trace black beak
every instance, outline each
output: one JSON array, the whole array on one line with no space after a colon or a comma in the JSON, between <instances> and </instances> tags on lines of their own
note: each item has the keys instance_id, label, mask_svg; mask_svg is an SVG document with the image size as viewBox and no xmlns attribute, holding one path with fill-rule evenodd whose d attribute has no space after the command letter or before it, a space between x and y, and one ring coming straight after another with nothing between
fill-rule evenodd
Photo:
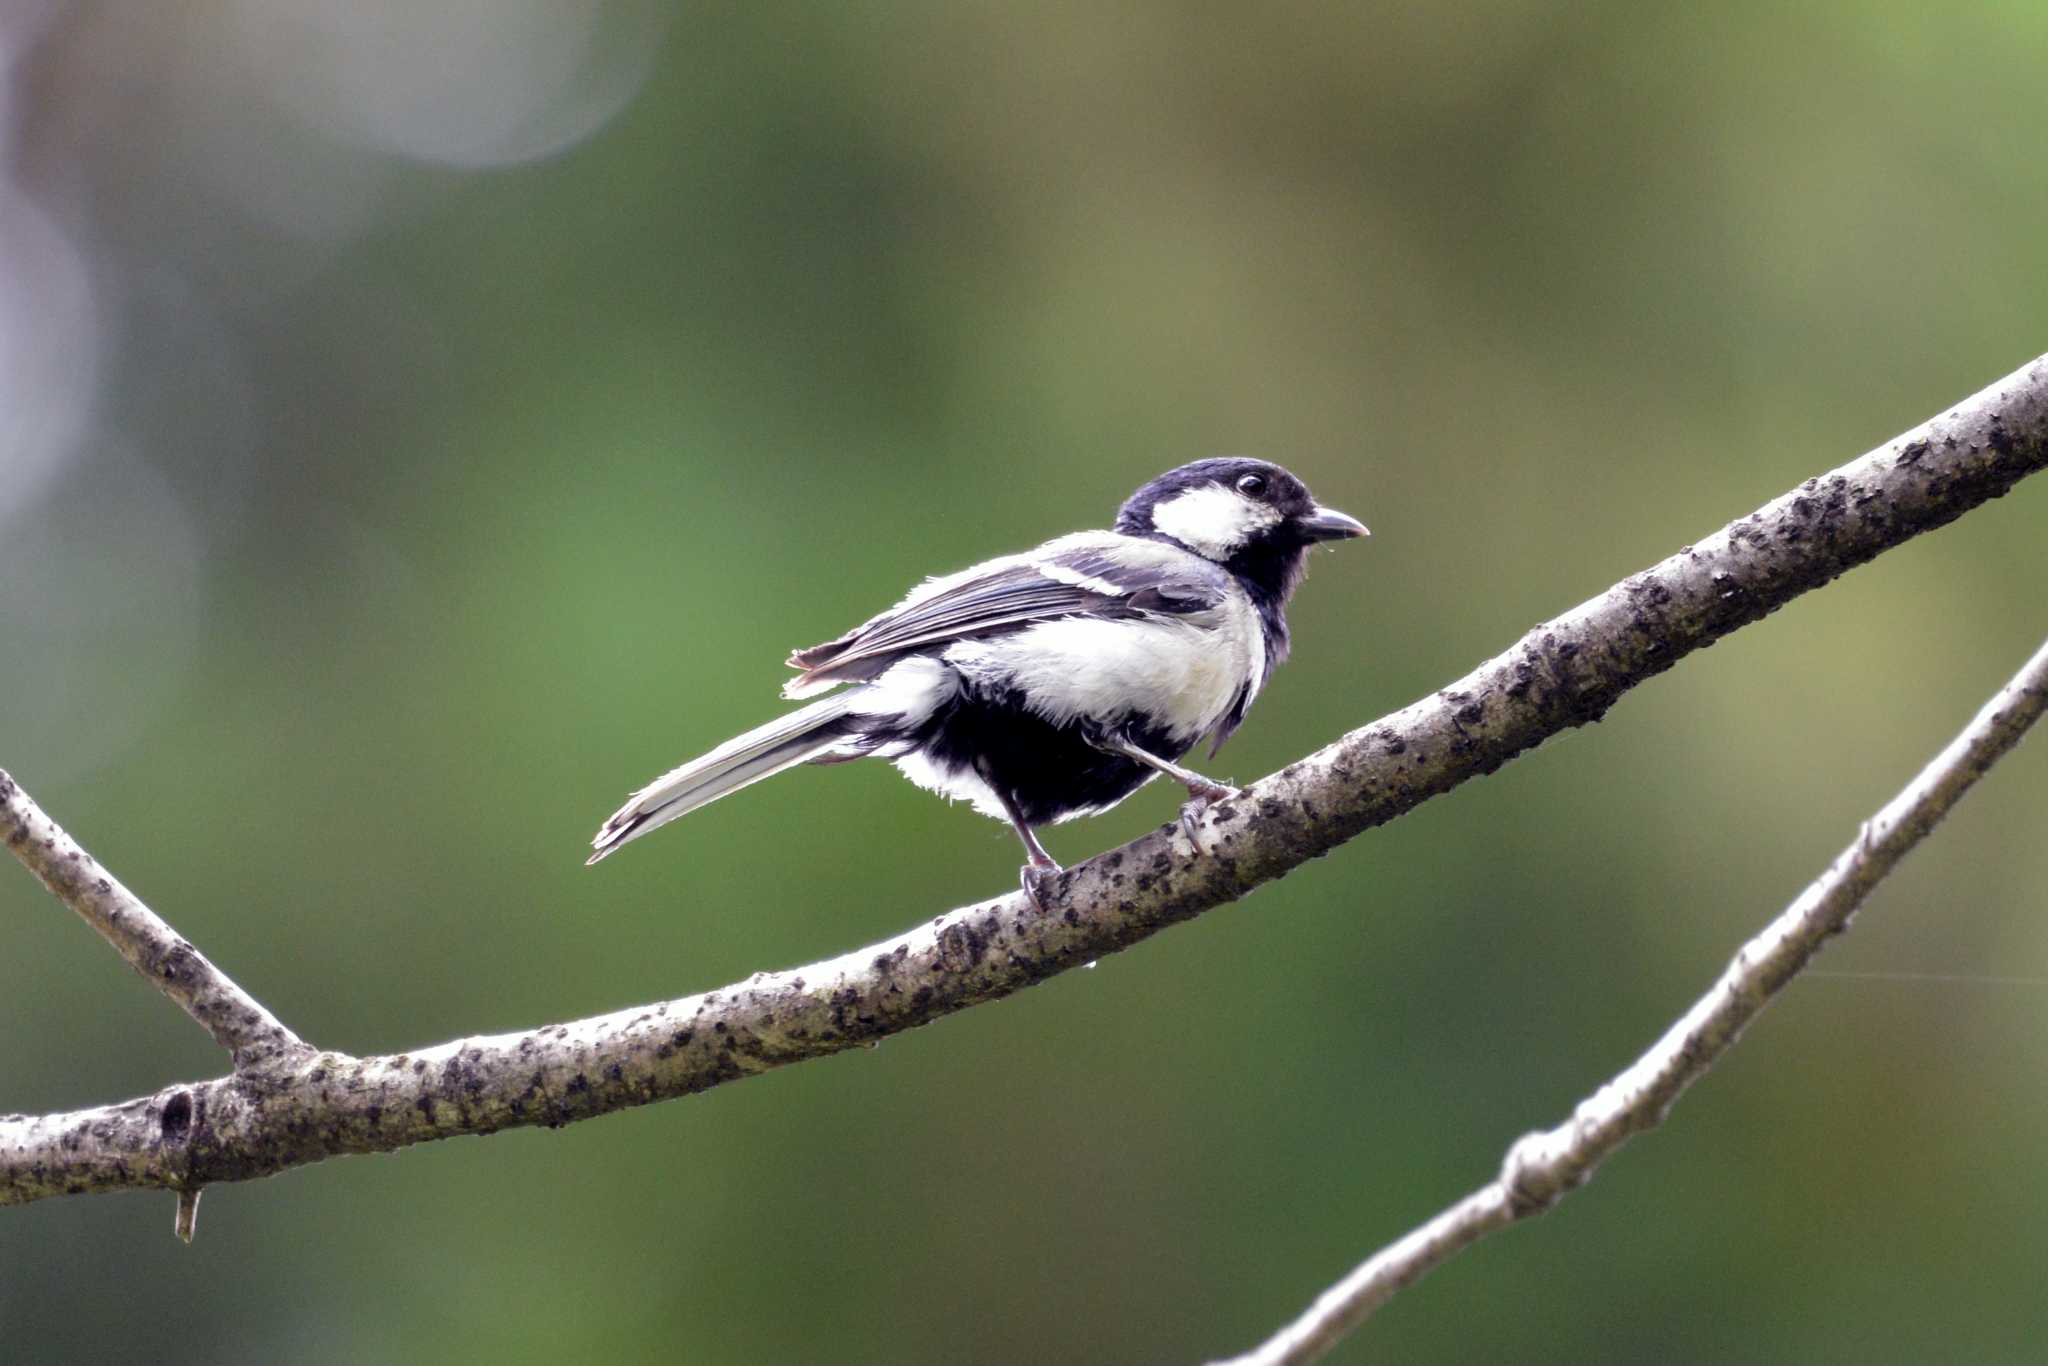
<instances>
[{"instance_id":1,"label":"black beak","mask_svg":"<svg viewBox=\"0 0 2048 1366\"><path fill-rule=\"evenodd\" d=\"M1326 541L1370 536L1369 529L1355 518L1338 511L1317 506L1304 516L1293 519L1301 534L1310 541Z\"/></svg>"}]
</instances>

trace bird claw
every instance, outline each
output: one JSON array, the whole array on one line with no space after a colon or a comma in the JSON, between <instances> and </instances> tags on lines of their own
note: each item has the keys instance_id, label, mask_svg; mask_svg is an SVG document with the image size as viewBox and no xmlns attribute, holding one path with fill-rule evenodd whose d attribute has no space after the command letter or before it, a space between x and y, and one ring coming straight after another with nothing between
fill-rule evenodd
<instances>
[{"instance_id":1,"label":"bird claw","mask_svg":"<svg viewBox=\"0 0 2048 1366\"><path fill-rule=\"evenodd\" d=\"M1242 797L1242 790L1230 786L1212 783L1200 789L1190 788L1191 799L1180 808L1179 819L1181 829L1197 852L1204 852L1199 835L1199 823L1212 805Z\"/></svg>"},{"instance_id":2,"label":"bird claw","mask_svg":"<svg viewBox=\"0 0 2048 1366\"><path fill-rule=\"evenodd\" d=\"M1025 893L1042 913L1048 910L1046 891L1047 885L1064 871L1058 863L1050 860L1043 864L1033 862L1024 864L1020 870L1020 883Z\"/></svg>"}]
</instances>

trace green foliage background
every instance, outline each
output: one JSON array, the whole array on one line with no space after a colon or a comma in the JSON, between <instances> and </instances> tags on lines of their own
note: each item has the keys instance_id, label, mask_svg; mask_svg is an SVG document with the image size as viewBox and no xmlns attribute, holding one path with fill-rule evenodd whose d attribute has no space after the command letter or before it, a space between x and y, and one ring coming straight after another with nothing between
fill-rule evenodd
<instances>
[{"instance_id":1,"label":"green foliage background","mask_svg":"<svg viewBox=\"0 0 2048 1366\"><path fill-rule=\"evenodd\" d=\"M677 13L640 96L594 138L552 159L491 172L398 171L387 218L274 287L295 247L197 230L205 191L149 141L75 195L110 261L170 252L238 342L250 424L232 460L209 424L213 391L139 309L124 316L91 441L33 511L0 528L18 552L0 596L0 762L158 910L313 1041L361 1053L531 1025L683 993L850 949L1013 881L1012 836L869 765L810 771L745 792L586 872L583 841L630 786L774 712L783 651L839 632L925 575L1106 519L1129 488L1180 460L1239 451L1280 459L1376 534L1317 561L1296 608L1297 652L1215 768L1248 780L1451 679L1528 628L2048 349L2040 90L2048 13L2036 5L1128 5L732 6ZM1490 1175L1502 1150L1635 1055L2040 641L2045 488L2026 486L1657 679L1608 717L1227 909L1085 971L876 1048L568 1130L455 1142L208 1191L194 1247L172 1240L169 1196L60 1200L0 1213L0 1334L9 1361L1187 1362L1249 1346L1359 1257ZM2038 740L1998 772L1823 960L1835 976L1802 982L1673 1118L1551 1217L1497 1239L1402 1297L1337 1361L2033 1362L2048 1339L2048 1104L2038 1083L2048 1043L2048 752ZM222 1070L213 1047L21 873L0 868L0 1108L34 1112L110 1101ZM189 512L201 613L168 641L121 515L139 464ZM1150 789L1111 816L1052 831L1054 853L1077 860L1171 817L1171 795ZM61 43L41 98L67 98Z\"/></svg>"}]
</instances>

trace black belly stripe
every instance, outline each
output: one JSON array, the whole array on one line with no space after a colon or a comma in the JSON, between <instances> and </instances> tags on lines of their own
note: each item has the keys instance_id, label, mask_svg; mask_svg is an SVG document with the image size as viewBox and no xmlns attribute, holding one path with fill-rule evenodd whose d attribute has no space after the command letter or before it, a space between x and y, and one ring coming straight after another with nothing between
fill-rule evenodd
<instances>
[{"instance_id":1,"label":"black belly stripe","mask_svg":"<svg viewBox=\"0 0 2048 1366\"><path fill-rule=\"evenodd\" d=\"M1108 754L1088 743L1078 722L1058 727L1024 707L1019 690L969 688L931 717L915 736L929 758L940 766L977 772L1009 793L1029 825L1042 825L1081 811L1107 807L1132 794L1152 773L1151 769L1119 756ZM1133 742L1151 753L1176 761L1192 747L1193 739L1177 740L1155 727L1137 725L1126 731ZM900 730L886 739L904 738Z\"/></svg>"}]
</instances>

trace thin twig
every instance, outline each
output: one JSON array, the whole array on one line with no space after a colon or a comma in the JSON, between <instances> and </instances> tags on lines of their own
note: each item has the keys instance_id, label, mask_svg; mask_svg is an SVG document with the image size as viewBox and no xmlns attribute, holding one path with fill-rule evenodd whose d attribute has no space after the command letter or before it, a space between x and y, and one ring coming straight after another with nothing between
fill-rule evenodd
<instances>
[{"instance_id":1,"label":"thin twig","mask_svg":"<svg viewBox=\"0 0 2048 1366\"><path fill-rule=\"evenodd\" d=\"M243 1068L308 1046L122 885L48 817L4 770L0 770L0 838L55 896L93 927L132 967L196 1020Z\"/></svg>"},{"instance_id":2,"label":"thin twig","mask_svg":"<svg viewBox=\"0 0 2048 1366\"><path fill-rule=\"evenodd\" d=\"M459 1040L412 1053L361 1059L337 1053L291 1054L254 1083L245 1074L177 1086L125 1103L48 1116L0 1116L0 1205L56 1195L139 1187L187 1188L266 1175L335 1155L389 1151L423 1141L536 1124L557 1125L693 1092L907 1030L1095 960L1232 900L1568 729L1597 719L1629 689L1858 564L1993 499L2048 463L2048 356L1886 446L1802 486L1528 634L1461 680L1253 784L1241 799L1213 804L1200 820L1198 849L1176 822L1071 869L1044 888L1045 908L1016 893L949 912L887 942L804 968L756 976L719 991L511 1035Z\"/></svg>"},{"instance_id":3,"label":"thin twig","mask_svg":"<svg viewBox=\"0 0 2048 1366\"><path fill-rule=\"evenodd\" d=\"M2014 747L2048 706L2048 644L2044 644L2015 676L1904 790L1873 817L1827 871L1739 952L1714 986L1640 1058L1576 1108L1570 1121L1548 1131L1528 1134L1510 1148L1499 1177L1364 1262L1262 1346L1221 1366L1297 1366L1318 1359L1400 1290L1490 1232L1547 1210L1634 1135L1659 1126L1681 1094L1731 1049L1743 1030L1814 957L1830 937L1844 932L1863 901L1995 762Z\"/></svg>"}]
</instances>

